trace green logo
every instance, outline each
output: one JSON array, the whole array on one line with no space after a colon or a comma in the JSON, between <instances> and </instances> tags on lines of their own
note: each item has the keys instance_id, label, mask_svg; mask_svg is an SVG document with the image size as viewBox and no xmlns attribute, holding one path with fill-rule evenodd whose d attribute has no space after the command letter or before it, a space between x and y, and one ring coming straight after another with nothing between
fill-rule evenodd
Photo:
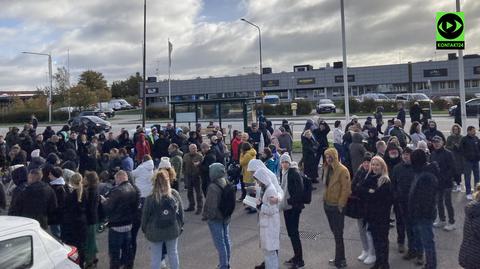
<instances>
[{"instance_id":1,"label":"green logo","mask_svg":"<svg viewBox=\"0 0 480 269\"><path fill-rule=\"evenodd\" d=\"M462 12L436 12L436 47L438 50L445 49L465 49L465 36L464 13Z\"/></svg>"}]
</instances>

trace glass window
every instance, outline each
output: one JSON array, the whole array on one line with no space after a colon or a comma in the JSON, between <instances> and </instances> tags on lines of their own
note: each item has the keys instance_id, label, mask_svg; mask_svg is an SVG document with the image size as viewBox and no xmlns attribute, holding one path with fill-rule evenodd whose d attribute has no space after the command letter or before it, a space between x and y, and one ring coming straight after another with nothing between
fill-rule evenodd
<instances>
[{"instance_id":1,"label":"glass window","mask_svg":"<svg viewBox=\"0 0 480 269\"><path fill-rule=\"evenodd\" d=\"M451 89L455 88L455 81L449 81L448 84L448 88Z\"/></svg>"},{"instance_id":2,"label":"glass window","mask_svg":"<svg viewBox=\"0 0 480 269\"><path fill-rule=\"evenodd\" d=\"M24 236L20 237L6 240L0 242L0 268L19 269L30 268L33 264L33 245L31 236Z\"/></svg>"},{"instance_id":3,"label":"glass window","mask_svg":"<svg viewBox=\"0 0 480 269\"><path fill-rule=\"evenodd\" d=\"M469 80L465 80L465 86L466 88L470 88L471 86L471 81Z\"/></svg>"},{"instance_id":4,"label":"glass window","mask_svg":"<svg viewBox=\"0 0 480 269\"><path fill-rule=\"evenodd\" d=\"M477 80L472 80L472 87L475 88L479 87L479 81Z\"/></svg>"},{"instance_id":5,"label":"glass window","mask_svg":"<svg viewBox=\"0 0 480 269\"><path fill-rule=\"evenodd\" d=\"M444 82L440 82L439 85L440 90L441 89L445 89L446 87L446 83Z\"/></svg>"}]
</instances>

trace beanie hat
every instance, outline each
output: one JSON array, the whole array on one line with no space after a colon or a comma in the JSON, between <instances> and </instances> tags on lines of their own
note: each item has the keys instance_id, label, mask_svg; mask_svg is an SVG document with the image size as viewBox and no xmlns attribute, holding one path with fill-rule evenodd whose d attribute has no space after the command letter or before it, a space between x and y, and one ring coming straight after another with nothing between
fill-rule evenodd
<instances>
[{"instance_id":1,"label":"beanie hat","mask_svg":"<svg viewBox=\"0 0 480 269\"><path fill-rule=\"evenodd\" d=\"M285 162L289 163L289 165L292 161L291 158L288 153L285 153L281 155L280 159L280 163Z\"/></svg>"},{"instance_id":2,"label":"beanie hat","mask_svg":"<svg viewBox=\"0 0 480 269\"><path fill-rule=\"evenodd\" d=\"M162 157L160 162L159 165L159 169L167 169L172 167L170 161L168 157Z\"/></svg>"},{"instance_id":3,"label":"beanie hat","mask_svg":"<svg viewBox=\"0 0 480 269\"><path fill-rule=\"evenodd\" d=\"M36 149L31 152L31 156L32 158L39 157L40 155L40 149Z\"/></svg>"}]
</instances>

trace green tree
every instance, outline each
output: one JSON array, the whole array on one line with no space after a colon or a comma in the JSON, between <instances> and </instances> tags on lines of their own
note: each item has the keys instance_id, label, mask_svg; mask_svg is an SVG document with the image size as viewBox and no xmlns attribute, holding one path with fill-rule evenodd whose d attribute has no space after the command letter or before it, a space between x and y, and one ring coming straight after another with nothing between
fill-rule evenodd
<instances>
[{"instance_id":1,"label":"green tree","mask_svg":"<svg viewBox=\"0 0 480 269\"><path fill-rule=\"evenodd\" d=\"M79 85L81 85L85 86L88 90L93 91L99 90L108 89L107 82L104 77L102 73L91 70L87 70L82 73L78 82Z\"/></svg>"},{"instance_id":2,"label":"green tree","mask_svg":"<svg viewBox=\"0 0 480 269\"><path fill-rule=\"evenodd\" d=\"M112 96L116 98L123 98L133 96L138 96L139 90L139 83L143 81L143 79L139 72L135 72L137 73L135 75L131 75L127 80L121 81L114 81L112 84L111 88Z\"/></svg>"},{"instance_id":3,"label":"green tree","mask_svg":"<svg viewBox=\"0 0 480 269\"><path fill-rule=\"evenodd\" d=\"M60 67L62 68L57 68L57 72L54 74L53 78L54 80L53 97L52 97L54 105L56 105L60 106L68 104L69 97L68 95L70 87L69 86L69 75L67 69L64 67Z\"/></svg>"},{"instance_id":4,"label":"green tree","mask_svg":"<svg viewBox=\"0 0 480 269\"><path fill-rule=\"evenodd\" d=\"M98 99L96 94L95 92L88 89L85 85L79 84L71 88L70 93L71 101L71 105L74 107L78 107L81 109L85 109L97 103Z\"/></svg>"}]
</instances>

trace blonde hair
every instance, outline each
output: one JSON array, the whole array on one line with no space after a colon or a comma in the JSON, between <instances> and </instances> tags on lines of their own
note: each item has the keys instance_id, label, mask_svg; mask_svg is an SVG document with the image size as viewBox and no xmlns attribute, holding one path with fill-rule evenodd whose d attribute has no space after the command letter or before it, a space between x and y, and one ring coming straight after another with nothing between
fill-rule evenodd
<instances>
[{"instance_id":1,"label":"blonde hair","mask_svg":"<svg viewBox=\"0 0 480 269\"><path fill-rule=\"evenodd\" d=\"M169 173L164 169L160 169L162 170L157 171L155 175L153 176L152 181L153 186L152 193L152 194L157 202L159 202L162 197L165 196L171 197L172 193L170 184L170 180Z\"/></svg>"},{"instance_id":2,"label":"blonde hair","mask_svg":"<svg viewBox=\"0 0 480 269\"><path fill-rule=\"evenodd\" d=\"M82 202L83 192L83 178L81 174L79 173L75 173L70 177L69 184L72 188L74 190L77 192L77 198L78 202Z\"/></svg>"},{"instance_id":3,"label":"blonde hair","mask_svg":"<svg viewBox=\"0 0 480 269\"><path fill-rule=\"evenodd\" d=\"M369 173L373 173L372 164L375 161L379 162L381 167L382 167L382 171L381 175L378 180L377 185L379 187L388 182L390 182L390 180L388 172L388 167L383 159L384 158L378 157L380 156L376 156L372 158L370 164L370 168Z\"/></svg>"},{"instance_id":4,"label":"blonde hair","mask_svg":"<svg viewBox=\"0 0 480 269\"><path fill-rule=\"evenodd\" d=\"M474 200L479 201L480 201L480 183L478 183L475 190L476 190L473 195Z\"/></svg>"},{"instance_id":5,"label":"blonde hair","mask_svg":"<svg viewBox=\"0 0 480 269\"><path fill-rule=\"evenodd\" d=\"M168 167L170 168L163 168L159 169L159 171L162 170L167 172L169 177L170 183L171 186L176 180L177 175L175 169L172 167Z\"/></svg>"}]
</instances>

